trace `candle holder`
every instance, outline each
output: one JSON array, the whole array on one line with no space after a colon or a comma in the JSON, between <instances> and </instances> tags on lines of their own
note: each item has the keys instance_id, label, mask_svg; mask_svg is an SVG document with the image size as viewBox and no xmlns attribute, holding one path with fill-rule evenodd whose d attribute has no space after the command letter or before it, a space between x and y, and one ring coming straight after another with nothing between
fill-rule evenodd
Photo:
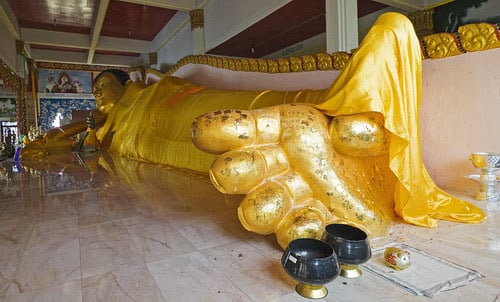
<instances>
[{"instance_id":1,"label":"candle holder","mask_svg":"<svg viewBox=\"0 0 500 302\"><path fill-rule=\"evenodd\" d=\"M471 153L470 160L474 167L480 170L480 175L472 175L468 177L478 182L480 186L480 190L476 194L476 199L483 201L497 201L500 199L500 195L496 189L497 185L500 181L500 176L496 174L500 169L500 153L481 152Z\"/></svg>"}]
</instances>

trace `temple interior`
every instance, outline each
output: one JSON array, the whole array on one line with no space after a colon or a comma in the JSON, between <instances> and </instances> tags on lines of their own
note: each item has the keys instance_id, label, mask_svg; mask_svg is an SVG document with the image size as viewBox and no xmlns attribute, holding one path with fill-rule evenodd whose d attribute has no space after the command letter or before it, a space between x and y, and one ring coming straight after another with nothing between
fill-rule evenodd
<instances>
[{"instance_id":1,"label":"temple interior","mask_svg":"<svg viewBox=\"0 0 500 302\"><path fill-rule=\"evenodd\" d=\"M0 33L7 38L0 48L0 119L1 125L0 158L0 301L310 301L500 301L500 147L498 115L500 111L498 82L500 78L500 5L493 0L486 0L473 7L466 1L411 1L325 0L234 1L88 0L86 5L71 0L65 5L49 0L37 7L30 1L0 0ZM422 99L419 130L422 160L431 178L441 189L481 210L487 218L477 224L439 220L436 227L417 226L397 216L387 235L369 239L370 259L354 266L362 273L358 276L338 275L316 291L314 286L300 281L285 269L284 261L298 261L293 257L284 258L284 250L274 234L263 235L246 229L238 217L243 194L222 194L206 172L132 159L102 150L78 149L33 161L20 159L21 148L52 130L86 119L97 104L91 88L99 73L110 68L126 71L133 81L152 85L167 75L186 79L203 88L238 90L267 90L327 89L345 66L376 19L387 11L406 15L413 24L422 52ZM410 258L410 266L391 266L387 257L388 246L397 250L396 259ZM478 167L471 154L490 155L491 168ZM67 88L58 81L65 76L73 83ZM81 148L85 139L74 136L75 144Z\"/></svg>"}]
</instances>

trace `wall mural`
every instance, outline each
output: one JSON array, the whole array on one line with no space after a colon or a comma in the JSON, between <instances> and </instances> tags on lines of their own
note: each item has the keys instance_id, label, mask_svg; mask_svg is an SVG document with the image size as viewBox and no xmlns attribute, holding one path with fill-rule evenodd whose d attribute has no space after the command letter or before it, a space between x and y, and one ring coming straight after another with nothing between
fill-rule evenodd
<instances>
[{"instance_id":1,"label":"wall mural","mask_svg":"<svg viewBox=\"0 0 500 302\"><path fill-rule=\"evenodd\" d=\"M92 72L84 71L65 70L45 69L39 69L38 73L39 75L39 80L38 91L48 93L85 93L87 94L92 93Z\"/></svg>"},{"instance_id":2,"label":"wall mural","mask_svg":"<svg viewBox=\"0 0 500 302\"><path fill-rule=\"evenodd\" d=\"M432 16L434 32L456 32L459 26L472 23L478 23L485 22L495 24L500 23L500 1L496 0L457 0L435 8Z\"/></svg>"},{"instance_id":3,"label":"wall mural","mask_svg":"<svg viewBox=\"0 0 500 302\"><path fill-rule=\"evenodd\" d=\"M89 98L73 98L74 95L70 95L65 98L40 98L40 117L39 122L41 127L42 133L52 128L61 126L70 122L72 118L72 110L91 110L95 109L95 99Z\"/></svg>"}]
</instances>

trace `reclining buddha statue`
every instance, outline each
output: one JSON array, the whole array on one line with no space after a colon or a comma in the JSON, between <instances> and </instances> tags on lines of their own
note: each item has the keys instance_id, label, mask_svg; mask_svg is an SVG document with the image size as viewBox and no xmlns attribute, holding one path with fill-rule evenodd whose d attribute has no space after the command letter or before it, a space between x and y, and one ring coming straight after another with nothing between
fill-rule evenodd
<instances>
[{"instance_id":1,"label":"reclining buddha statue","mask_svg":"<svg viewBox=\"0 0 500 302\"><path fill-rule=\"evenodd\" d=\"M285 248L291 240L301 237L320 238L326 224L333 222L346 223L360 227L373 237L385 236L398 216L408 223L435 228L439 219L477 224L485 219L484 213L478 208L439 189L426 171L421 155L419 125L419 108L421 100L421 49L411 23L405 16L393 12L381 15L331 86L326 90L264 91L223 90L201 86L173 76L165 76L151 85L138 81L127 81L127 74L116 70L103 71L95 80L93 90L98 111L95 115L96 125L102 125L97 133L101 150L149 163L162 164L208 173L213 184L222 193L245 195L238 208L239 219L246 229L261 234L275 234L280 245ZM22 151L22 158L40 158L59 152L67 152L71 146L71 136L85 129L85 125L70 124L47 132L44 137L29 144Z\"/></svg>"}]
</instances>

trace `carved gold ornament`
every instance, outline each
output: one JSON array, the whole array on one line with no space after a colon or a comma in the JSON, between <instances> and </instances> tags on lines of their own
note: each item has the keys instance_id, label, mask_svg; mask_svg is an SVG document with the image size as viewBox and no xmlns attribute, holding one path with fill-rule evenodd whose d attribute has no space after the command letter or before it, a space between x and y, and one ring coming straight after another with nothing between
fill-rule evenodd
<instances>
[{"instance_id":1,"label":"carved gold ornament","mask_svg":"<svg viewBox=\"0 0 500 302\"><path fill-rule=\"evenodd\" d=\"M458 32L460 38L461 44L464 50L470 52L490 49L500 47L500 35L497 26L487 23L481 23L477 24L472 24L466 25L459 27Z\"/></svg>"},{"instance_id":2,"label":"carved gold ornament","mask_svg":"<svg viewBox=\"0 0 500 302\"><path fill-rule=\"evenodd\" d=\"M204 27L204 19L203 10L201 9L195 9L197 10L192 10L189 12L191 25L191 29L202 28Z\"/></svg>"},{"instance_id":3,"label":"carved gold ornament","mask_svg":"<svg viewBox=\"0 0 500 302\"><path fill-rule=\"evenodd\" d=\"M425 51L428 58L434 59L447 57L462 54L463 52L460 48L457 39L457 35L450 33L441 33L439 34L434 34L426 36L422 40L425 46Z\"/></svg>"}]
</instances>

